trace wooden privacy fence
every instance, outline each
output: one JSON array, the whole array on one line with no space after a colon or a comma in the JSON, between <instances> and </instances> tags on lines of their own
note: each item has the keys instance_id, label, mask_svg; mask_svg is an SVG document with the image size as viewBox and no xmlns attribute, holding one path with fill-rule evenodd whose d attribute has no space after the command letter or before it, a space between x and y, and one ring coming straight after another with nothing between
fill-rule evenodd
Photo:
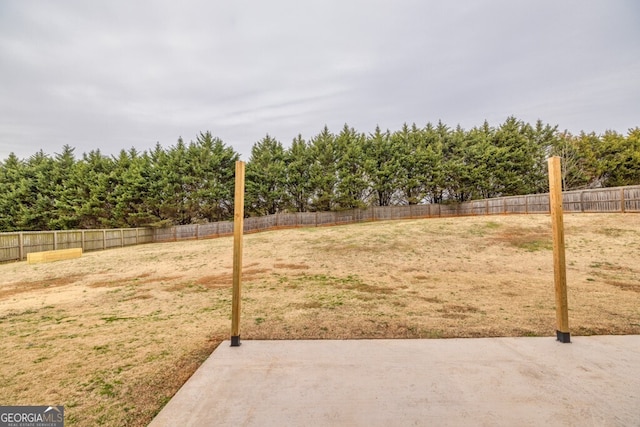
<instances>
[{"instance_id":1,"label":"wooden privacy fence","mask_svg":"<svg viewBox=\"0 0 640 427\"><path fill-rule=\"evenodd\" d=\"M153 242L155 230L146 228L128 229L82 230L28 232L0 233L0 262L20 260L26 259L29 253L63 249L82 248L84 252L134 245Z\"/></svg>"},{"instance_id":2,"label":"wooden privacy fence","mask_svg":"<svg viewBox=\"0 0 640 427\"><path fill-rule=\"evenodd\" d=\"M471 201L462 203L390 206L330 212L283 213L261 217L245 218L244 223L244 233L250 233L285 228L325 226L382 220L508 214L540 214L549 213L549 194L523 195ZM224 221L214 223L185 225L159 229L144 228L124 229L0 233L0 262L23 260L28 253L59 249L82 248L85 252L146 243L220 237L233 235L233 221ZM632 186L563 192L563 208L566 213L584 212L599 213L640 213L640 185Z\"/></svg>"}]
</instances>

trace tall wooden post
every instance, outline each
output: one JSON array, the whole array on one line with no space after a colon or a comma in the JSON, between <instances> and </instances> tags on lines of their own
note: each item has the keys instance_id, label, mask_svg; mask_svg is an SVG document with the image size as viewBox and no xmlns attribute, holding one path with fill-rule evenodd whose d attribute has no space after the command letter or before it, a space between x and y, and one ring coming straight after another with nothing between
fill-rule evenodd
<instances>
[{"instance_id":1,"label":"tall wooden post","mask_svg":"<svg viewBox=\"0 0 640 427\"><path fill-rule=\"evenodd\" d=\"M555 156L548 159L549 175L550 201L550 210L552 223L554 266L555 298L556 298L557 340L563 343L570 343L570 337L568 315L568 308L565 253L564 229L563 220L563 206L561 176L561 166L560 157Z\"/></svg>"},{"instance_id":2,"label":"tall wooden post","mask_svg":"<svg viewBox=\"0 0 640 427\"><path fill-rule=\"evenodd\" d=\"M240 327L241 293L242 260L243 242L244 199L245 173L245 163L241 161L236 161L235 168L235 184L234 207L234 239L233 262L233 285L232 310L231 346L240 346Z\"/></svg>"}]
</instances>

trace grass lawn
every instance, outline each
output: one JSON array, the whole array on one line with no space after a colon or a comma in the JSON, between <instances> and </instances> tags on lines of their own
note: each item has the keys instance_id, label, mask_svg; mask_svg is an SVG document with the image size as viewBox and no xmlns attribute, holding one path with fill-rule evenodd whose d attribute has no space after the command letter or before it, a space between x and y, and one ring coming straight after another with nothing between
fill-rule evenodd
<instances>
[{"instance_id":1,"label":"grass lawn","mask_svg":"<svg viewBox=\"0 0 640 427\"><path fill-rule=\"evenodd\" d=\"M276 231L245 236L241 339L276 339L446 338L453 337L524 336L555 336L555 317L551 228L549 215L524 215L413 220ZM0 402L4 405L65 405L66 425L145 426L222 340L230 338L232 237L220 239L145 245L84 254L82 258L45 264L0 263L0 384ZM570 328L572 335L611 334L640 334L640 214L565 214Z\"/></svg>"}]
</instances>

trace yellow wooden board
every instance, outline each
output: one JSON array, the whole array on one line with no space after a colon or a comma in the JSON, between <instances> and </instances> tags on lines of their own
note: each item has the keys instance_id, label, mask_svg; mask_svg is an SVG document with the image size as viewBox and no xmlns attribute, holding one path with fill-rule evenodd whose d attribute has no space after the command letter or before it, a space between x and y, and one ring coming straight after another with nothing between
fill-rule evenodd
<instances>
[{"instance_id":1,"label":"yellow wooden board","mask_svg":"<svg viewBox=\"0 0 640 427\"><path fill-rule=\"evenodd\" d=\"M27 256L27 260L28 264L41 263L57 261L61 260L77 258L81 257L83 252L81 248L73 248L71 249L67 249L48 251L28 253Z\"/></svg>"}]
</instances>

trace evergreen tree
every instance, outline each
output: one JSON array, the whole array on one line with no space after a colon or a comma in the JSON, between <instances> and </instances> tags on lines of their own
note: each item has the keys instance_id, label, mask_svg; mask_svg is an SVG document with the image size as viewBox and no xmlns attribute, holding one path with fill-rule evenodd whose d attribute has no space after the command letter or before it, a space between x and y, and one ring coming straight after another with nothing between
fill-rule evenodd
<instances>
[{"instance_id":1,"label":"evergreen tree","mask_svg":"<svg viewBox=\"0 0 640 427\"><path fill-rule=\"evenodd\" d=\"M21 212L22 199L21 198L21 184L24 177L24 163L12 152L5 161L0 163L0 232L16 231L19 230L17 223Z\"/></svg>"},{"instance_id":2,"label":"evergreen tree","mask_svg":"<svg viewBox=\"0 0 640 427\"><path fill-rule=\"evenodd\" d=\"M239 154L232 148L224 144L222 140L214 136L208 131L199 134L195 142L190 145L192 164L192 172L196 178L192 186L193 216L198 222L210 222L230 219L233 215L233 201L235 181L235 164L239 159Z\"/></svg>"},{"instance_id":3,"label":"evergreen tree","mask_svg":"<svg viewBox=\"0 0 640 427\"><path fill-rule=\"evenodd\" d=\"M20 209L16 221L17 228L21 230L28 231L50 230L52 221L56 217L54 212L55 206L54 191L51 186L53 166L53 160L41 150L40 150L26 161L23 175L16 192L16 201Z\"/></svg>"},{"instance_id":4,"label":"evergreen tree","mask_svg":"<svg viewBox=\"0 0 640 427\"><path fill-rule=\"evenodd\" d=\"M346 209L361 208L366 206L369 184L366 174L364 148L366 138L364 134L359 133L345 124L342 130L335 140L336 172L336 182L334 198L334 208L339 209Z\"/></svg>"},{"instance_id":5,"label":"evergreen tree","mask_svg":"<svg viewBox=\"0 0 640 427\"><path fill-rule=\"evenodd\" d=\"M130 149L127 153L121 152L120 161L116 163L116 169L113 173L120 173L120 181L114 189L114 202L113 215L123 227L140 227L152 225L158 218L153 214L153 210L150 204L150 197L149 192L152 188L151 183L151 159L146 152L140 154L134 149Z\"/></svg>"},{"instance_id":6,"label":"evergreen tree","mask_svg":"<svg viewBox=\"0 0 640 427\"><path fill-rule=\"evenodd\" d=\"M501 196L506 196L535 193L541 191L545 187L542 172L544 168L544 160L548 151L545 137L538 137L534 128L530 125L518 120L514 117L509 117L496 131L493 137L493 145L497 148L496 159L497 159L494 172L495 180L495 194ZM540 133L544 133L548 131L541 128Z\"/></svg>"},{"instance_id":7,"label":"evergreen tree","mask_svg":"<svg viewBox=\"0 0 640 427\"><path fill-rule=\"evenodd\" d=\"M630 129L627 137L614 131L606 131L601 138L600 150L598 158L600 165L599 170L602 170L603 185L609 187L631 185L640 183L640 128Z\"/></svg>"},{"instance_id":8,"label":"evergreen tree","mask_svg":"<svg viewBox=\"0 0 640 427\"><path fill-rule=\"evenodd\" d=\"M375 200L374 204L378 206L387 206L391 205L399 190L401 178L401 170L403 158L401 157L401 153L395 145L389 130L383 133L377 125L374 133L367 138L364 152L365 154L365 171L370 181Z\"/></svg>"},{"instance_id":9,"label":"evergreen tree","mask_svg":"<svg viewBox=\"0 0 640 427\"><path fill-rule=\"evenodd\" d=\"M313 192L311 173L312 158L309 146L299 134L292 142L291 147L285 151L286 182L285 184L288 202L296 212L304 212L310 209L311 200Z\"/></svg>"},{"instance_id":10,"label":"evergreen tree","mask_svg":"<svg viewBox=\"0 0 640 427\"><path fill-rule=\"evenodd\" d=\"M114 165L112 158L103 156L99 150L92 150L87 154L83 154L83 158L76 164L76 171L74 175L75 183L78 193L78 203L75 208L80 228L89 229L94 229L112 226L111 225L112 210L107 199L110 194L110 178Z\"/></svg>"},{"instance_id":11,"label":"evergreen tree","mask_svg":"<svg viewBox=\"0 0 640 427\"><path fill-rule=\"evenodd\" d=\"M161 218L166 218L172 225L178 225L189 224L191 218L187 215L186 206L188 194L186 190L192 178L189 175L189 169L187 161L187 147L182 138L179 138L177 143L166 151L159 159L158 167L161 173L159 175L161 185L160 192L160 196L158 200L158 208L161 214Z\"/></svg>"},{"instance_id":12,"label":"evergreen tree","mask_svg":"<svg viewBox=\"0 0 640 427\"><path fill-rule=\"evenodd\" d=\"M108 227L115 228L128 227L127 218L129 212L126 208L127 202L125 197L129 197L129 192L127 186L127 179L134 160L126 150L122 149L117 156L112 156L113 164L113 168L110 172L106 181L106 193L104 198L109 215L107 221Z\"/></svg>"},{"instance_id":13,"label":"evergreen tree","mask_svg":"<svg viewBox=\"0 0 640 427\"><path fill-rule=\"evenodd\" d=\"M448 199L458 202L463 202L472 198L477 186L477 179L474 175L475 166L473 157L474 151L473 142L468 137L467 133L458 125L454 131L447 130L443 135L445 142L445 153L444 164L446 172L446 191Z\"/></svg>"},{"instance_id":14,"label":"evergreen tree","mask_svg":"<svg viewBox=\"0 0 640 427\"><path fill-rule=\"evenodd\" d=\"M465 136L462 150L465 161L466 170L462 182L461 186L465 188L466 200L471 199L486 198L493 197L496 193L496 177L494 174L494 170L498 162L498 149L492 143L494 133L494 129L485 121L482 127L471 129Z\"/></svg>"},{"instance_id":15,"label":"evergreen tree","mask_svg":"<svg viewBox=\"0 0 640 427\"><path fill-rule=\"evenodd\" d=\"M313 162L310 167L310 173L313 190L311 209L315 211L331 211L335 205L335 192L337 184L337 173L336 169L337 157L335 149L335 136L329 131L326 125L321 132L311 140L310 147L310 151Z\"/></svg>"},{"instance_id":16,"label":"evergreen tree","mask_svg":"<svg viewBox=\"0 0 640 427\"><path fill-rule=\"evenodd\" d=\"M64 145L61 153L55 155L52 165L51 178L50 182L52 193L54 209L53 216L48 227L60 230L78 228L80 222L76 212L76 207L80 202L76 176L76 162L74 152L76 150L68 145Z\"/></svg>"},{"instance_id":17,"label":"evergreen tree","mask_svg":"<svg viewBox=\"0 0 640 427\"><path fill-rule=\"evenodd\" d=\"M447 128L439 129L434 128L432 124L428 123L424 129L418 129L414 123L411 129L411 140L419 147L416 151L417 156L416 163L424 175L423 190L423 200L430 203L440 203L443 201L446 181L446 169L444 153L444 146L445 138L440 132L447 132Z\"/></svg>"},{"instance_id":18,"label":"evergreen tree","mask_svg":"<svg viewBox=\"0 0 640 427\"><path fill-rule=\"evenodd\" d=\"M249 214L258 216L274 214L283 210L287 204L285 151L281 143L268 135L253 145L246 172L246 206Z\"/></svg>"},{"instance_id":19,"label":"evergreen tree","mask_svg":"<svg viewBox=\"0 0 640 427\"><path fill-rule=\"evenodd\" d=\"M165 172L162 167L167 163L167 154L163 147L157 142L153 149L146 153L149 162L148 177L148 185L146 201L151 227L158 228L171 225L173 224L173 219L164 215L164 211L162 208L163 200L165 193Z\"/></svg>"}]
</instances>

